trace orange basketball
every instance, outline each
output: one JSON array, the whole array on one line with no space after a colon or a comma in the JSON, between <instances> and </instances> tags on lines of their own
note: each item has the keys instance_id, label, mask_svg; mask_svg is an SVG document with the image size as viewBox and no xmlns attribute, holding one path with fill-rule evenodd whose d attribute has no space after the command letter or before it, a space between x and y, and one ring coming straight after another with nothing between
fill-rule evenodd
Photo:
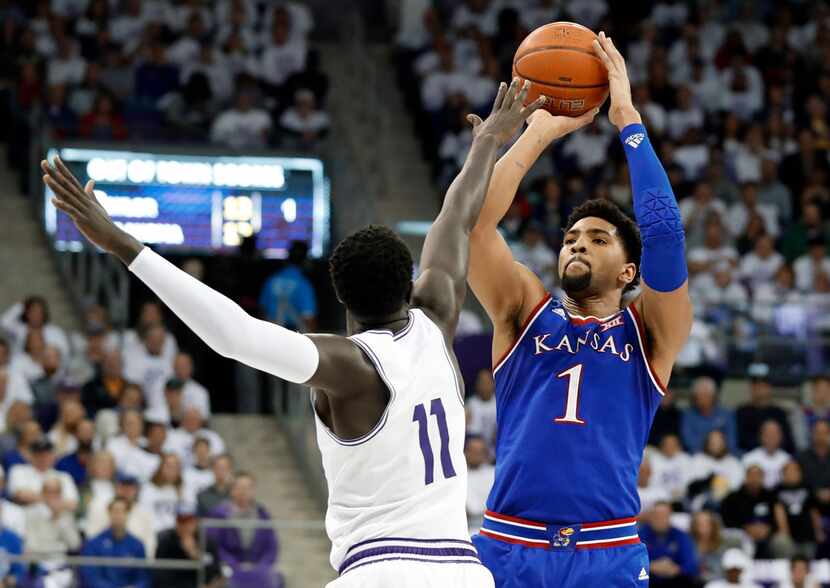
<instances>
[{"instance_id":1,"label":"orange basketball","mask_svg":"<svg viewBox=\"0 0 830 588\"><path fill-rule=\"evenodd\" d=\"M541 93L549 98L545 108L554 115L578 116L600 105L608 95L608 79L605 67L593 51L592 43L597 37L593 31L581 25L570 22L556 22L539 27L527 36L516 51L513 62L513 76L532 82L527 101L529 103L538 98Z\"/></svg>"}]
</instances>

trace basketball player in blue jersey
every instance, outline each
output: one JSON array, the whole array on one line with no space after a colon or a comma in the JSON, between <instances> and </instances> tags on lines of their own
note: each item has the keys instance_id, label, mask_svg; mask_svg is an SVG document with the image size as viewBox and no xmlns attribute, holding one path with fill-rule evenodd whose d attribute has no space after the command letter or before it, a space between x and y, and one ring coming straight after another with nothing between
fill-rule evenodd
<instances>
[{"instance_id":1,"label":"basketball player in blue jersey","mask_svg":"<svg viewBox=\"0 0 830 588\"><path fill-rule=\"evenodd\" d=\"M482 560L494 574L498 588L580 587L591 588L639 587L648 585L649 563L645 546L639 542L635 520L640 510L637 488L638 470L653 419L676 358L690 331L693 310L688 296L683 227L670 184L632 102L624 58L602 32L593 49L609 71L610 121L619 129L630 171L636 224L611 202L592 200L575 209L568 220L558 263L564 297L552 299L537 276L513 260L510 250L496 228L508 209L524 174L550 142L570 131L565 120L540 111L531 118L526 131L496 166L485 204L471 238L471 263L468 281L494 323L493 362L497 404L496 474L481 532L473 539ZM628 295L643 276L640 292L632 301Z\"/></svg>"},{"instance_id":2,"label":"basketball player in blue jersey","mask_svg":"<svg viewBox=\"0 0 830 588\"><path fill-rule=\"evenodd\" d=\"M471 115L473 142L465 165L448 191L441 211L426 237L421 257L421 276L412 282L413 260L405 244L389 228L368 226L343 240L331 255L330 270L337 295L347 308L347 336L296 333L248 315L237 304L178 269L115 225L94 195L92 183L83 188L61 161L43 162L44 180L54 193L54 204L69 215L86 238L117 257L216 352L277 376L312 388L316 430L329 490L326 529L332 542L331 563L340 575L328 588L492 588L492 576L482 564L470 540L465 511L467 473L463 453L465 423L462 388L452 353L452 340L465 294L470 234L483 204L499 148L542 102L522 106L529 90L514 80L510 87L502 83L490 114L485 121ZM573 127L589 121L585 118L571 120Z\"/></svg>"}]
</instances>

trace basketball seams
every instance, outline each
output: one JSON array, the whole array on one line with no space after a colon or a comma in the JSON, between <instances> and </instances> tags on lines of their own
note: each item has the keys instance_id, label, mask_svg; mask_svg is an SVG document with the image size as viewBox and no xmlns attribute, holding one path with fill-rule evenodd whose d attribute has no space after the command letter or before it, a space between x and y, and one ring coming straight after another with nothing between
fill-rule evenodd
<instances>
[{"instance_id":1,"label":"basketball seams","mask_svg":"<svg viewBox=\"0 0 830 588\"><path fill-rule=\"evenodd\" d=\"M546 45L544 46L535 46L514 57L514 65L523 58L534 53L551 50L564 50L582 53L588 55L601 64L603 63L600 58L591 50L569 45Z\"/></svg>"},{"instance_id":2,"label":"basketball seams","mask_svg":"<svg viewBox=\"0 0 830 588\"><path fill-rule=\"evenodd\" d=\"M533 83L553 88L574 89L595 89L608 87L608 82L597 84L571 84L551 82L526 75L521 71L520 66L521 62L524 58L537 53L554 50L571 51L587 55L602 65L601 61L592 51L578 47L562 45L546 45L534 47L514 57L513 66L516 75Z\"/></svg>"}]
</instances>

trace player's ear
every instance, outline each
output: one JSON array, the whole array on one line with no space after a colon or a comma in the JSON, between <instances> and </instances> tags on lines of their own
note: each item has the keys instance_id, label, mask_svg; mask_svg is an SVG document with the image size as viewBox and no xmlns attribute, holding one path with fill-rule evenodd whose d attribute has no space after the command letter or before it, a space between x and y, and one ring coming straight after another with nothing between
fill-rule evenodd
<instances>
[{"instance_id":1,"label":"player's ear","mask_svg":"<svg viewBox=\"0 0 830 588\"><path fill-rule=\"evenodd\" d=\"M637 273L637 268L636 264L632 263L625 263L618 277L623 286L630 284L635 280Z\"/></svg>"}]
</instances>

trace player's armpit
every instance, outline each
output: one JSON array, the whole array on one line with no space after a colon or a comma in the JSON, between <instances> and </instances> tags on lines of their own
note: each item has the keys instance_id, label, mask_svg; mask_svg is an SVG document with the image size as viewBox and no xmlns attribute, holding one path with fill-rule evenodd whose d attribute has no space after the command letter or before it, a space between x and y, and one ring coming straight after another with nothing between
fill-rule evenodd
<instances>
[{"instance_id":1,"label":"player's armpit","mask_svg":"<svg viewBox=\"0 0 830 588\"><path fill-rule=\"evenodd\" d=\"M369 393L374 393L382 384L374 366L355 343L344 336L324 334L311 334L307 336L315 345L319 354L319 362L316 373L304 384L324 391L332 398L346 399Z\"/></svg>"},{"instance_id":2,"label":"player's armpit","mask_svg":"<svg viewBox=\"0 0 830 588\"><path fill-rule=\"evenodd\" d=\"M693 310L686 281L678 288L669 292L660 292L649 287L646 283L642 283L642 294L632 303L642 319L649 341L649 360L661 383L667 386L675 360L685 344L690 333L693 319Z\"/></svg>"}]
</instances>

